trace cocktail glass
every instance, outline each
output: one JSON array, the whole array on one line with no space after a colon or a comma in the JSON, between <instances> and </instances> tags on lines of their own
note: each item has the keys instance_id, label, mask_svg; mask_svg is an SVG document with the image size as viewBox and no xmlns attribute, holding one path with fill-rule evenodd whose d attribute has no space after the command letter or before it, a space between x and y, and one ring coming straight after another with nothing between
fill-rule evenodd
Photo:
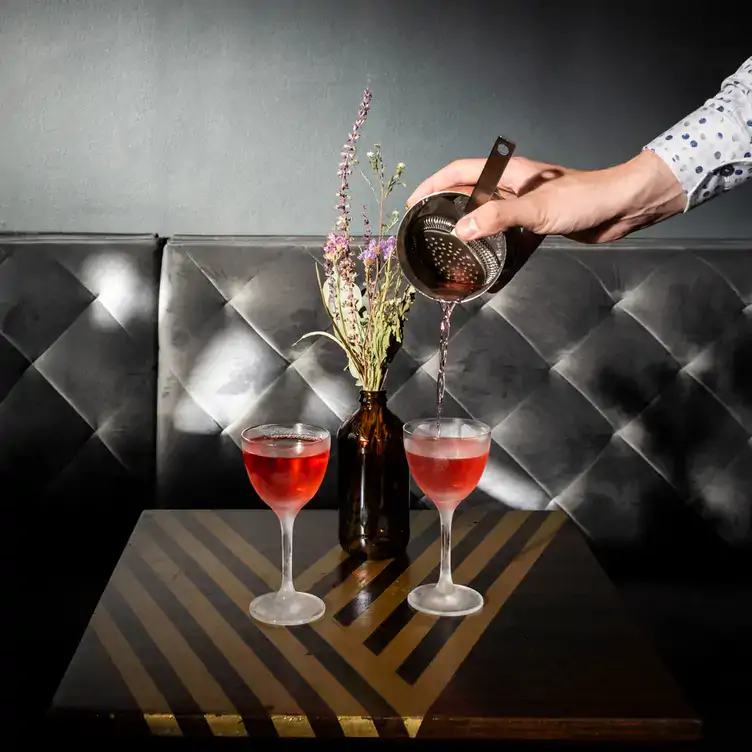
<instances>
[{"instance_id":1,"label":"cocktail glass","mask_svg":"<svg viewBox=\"0 0 752 752\"><path fill-rule=\"evenodd\" d=\"M418 586L408 594L408 603L416 610L435 616L465 616L479 611L483 606L483 597L475 589L453 583L451 573L451 525L455 509L475 488L485 469L490 447L490 428L483 423L469 419L432 418L411 421L404 425L404 443L409 467L414 480L439 511L441 524L441 556L438 583Z\"/></svg>"},{"instance_id":2,"label":"cocktail glass","mask_svg":"<svg viewBox=\"0 0 752 752\"><path fill-rule=\"evenodd\" d=\"M292 573L292 550L294 521L300 509L310 501L318 490L324 477L330 453L331 438L328 430L298 423L287 425L263 425L247 428L241 433L244 463L252 485L260 497L276 514L280 522L282 533L282 583L278 592L261 595L252 601L249 608L250 615L257 620L269 624L283 626L295 626L309 623L320 618L325 612L325 603L313 594L299 592L294 589Z\"/></svg>"}]
</instances>

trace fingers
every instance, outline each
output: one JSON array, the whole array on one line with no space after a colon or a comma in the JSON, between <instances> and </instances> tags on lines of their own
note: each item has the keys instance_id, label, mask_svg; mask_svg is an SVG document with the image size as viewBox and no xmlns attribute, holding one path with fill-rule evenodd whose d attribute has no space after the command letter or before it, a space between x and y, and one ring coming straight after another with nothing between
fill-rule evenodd
<instances>
[{"instance_id":1,"label":"fingers","mask_svg":"<svg viewBox=\"0 0 752 752\"><path fill-rule=\"evenodd\" d=\"M457 224L456 229L457 236L462 240L467 241L492 235L498 232L517 226L527 229L533 232L539 232L540 219L538 208L534 199L525 197L506 200L494 200L490 201L460 220Z\"/></svg>"},{"instance_id":2,"label":"fingers","mask_svg":"<svg viewBox=\"0 0 752 752\"><path fill-rule=\"evenodd\" d=\"M406 206L410 207L419 200L428 195L443 190L447 190L453 186L464 185L475 185L487 160L481 159L461 159L450 163L428 178L419 185L408 199Z\"/></svg>"},{"instance_id":3,"label":"fingers","mask_svg":"<svg viewBox=\"0 0 752 752\"><path fill-rule=\"evenodd\" d=\"M420 184L407 200L408 208L427 195L441 191L454 190L458 185L467 186L475 186L486 163L485 159L470 158L456 160L450 163ZM528 192L548 180L559 177L568 172L566 168L534 161L524 157L514 156L510 160L499 183L500 189L504 192L518 195L524 192Z\"/></svg>"},{"instance_id":4,"label":"fingers","mask_svg":"<svg viewBox=\"0 0 752 752\"><path fill-rule=\"evenodd\" d=\"M445 190L453 192L460 193L471 196L475 187L474 185L456 185L449 187ZM502 198L506 199L515 197L515 194L510 190L503 186L499 186L499 193Z\"/></svg>"}]
</instances>

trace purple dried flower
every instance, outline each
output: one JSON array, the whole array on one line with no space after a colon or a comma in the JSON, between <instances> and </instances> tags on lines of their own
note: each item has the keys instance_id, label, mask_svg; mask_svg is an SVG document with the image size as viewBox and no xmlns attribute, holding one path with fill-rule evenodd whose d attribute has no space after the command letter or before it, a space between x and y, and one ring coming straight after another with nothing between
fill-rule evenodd
<instances>
[{"instance_id":1,"label":"purple dried flower","mask_svg":"<svg viewBox=\"0 0 752 752\"><path fill-rule=\"evenodd\" d=\"M338 193L339 200L336 208L339 214L337 222L337 229L348 233L350 224L349 207L347 196L349 189L349 179L355 160L355 149L354 145L360 138L360 131L366 120L370 107L372 95L370 89L365 89L363 96L353 128L349 135L340 155L342 161L339 164L337 173L340 180L340 189Z\"/></svg>"},{"instance_id":2,"label":"purple dried flower","mask_svg":"<svg viewBox=\"0 0 752 752\"><path fill-rule=\"evenodd\" d=\"M358 258L368 263L374 262L380 253L384 260L388 260L395 250L396 246L396 236L387 236L380 241L376 238L372 238L365 244L362 252Z\"/></svg>"},{"instance_id":3,"label":"purple dried flower","mask_svg":"<svg viewBox=\"0 0 752 752\"><path fill-rule=\"evenodd\" d=\"M333 262L337 262L342 254L346 253L349 247L349 240L347 236L343 235L338 235L332 232L328 234L327 239L323 247L325 259L329 260Z\"/></svg>"},{"instance_id":4,"label":"purple dried flower","mask_svg":"<svg viewBox=\"0 0 752 752\"><path fill-rule=\"evenodd\" d=\"M379 254L379 244L377 240L372 238L366 243L365 243L362 251L358 258L364 262L364 263L369 264L375 261Z\"/></svg>"},{"instance_id":5,"label":"purple dried flower","mask_svg":"<svg viewBox=\"0 0 752 752\"><path fill-rule=\"evenodd\" d=\"M385 260L388 260L395 251L396 247L396 236L388 236L381 241L381 251Z\"/></svg>"}]
</instances>

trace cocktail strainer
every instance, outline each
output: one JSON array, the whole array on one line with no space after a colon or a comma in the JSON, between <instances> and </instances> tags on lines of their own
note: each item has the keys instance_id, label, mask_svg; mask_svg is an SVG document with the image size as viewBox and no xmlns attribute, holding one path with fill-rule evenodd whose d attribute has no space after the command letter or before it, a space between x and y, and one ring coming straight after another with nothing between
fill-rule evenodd
<instances>
[{"instance_id":1,"label":"cocktail strainer","mask_svg":"<svg viewBox=\"0 0 752 752\"><path fill-rule=\"evenodd\" d=\"M405 214L398 230L397 251L399 262L408 281L422 294L437 301L448 302L470 301L489 290L499 278L503 270L508 250L504 232L465 243L454 234L456 224L463 216L478 208L493 197L499 198L498 183L515 149L515 144L499 136L471 195L450 191L443 191L424 197Z\"/></svg>"}]
</instances>

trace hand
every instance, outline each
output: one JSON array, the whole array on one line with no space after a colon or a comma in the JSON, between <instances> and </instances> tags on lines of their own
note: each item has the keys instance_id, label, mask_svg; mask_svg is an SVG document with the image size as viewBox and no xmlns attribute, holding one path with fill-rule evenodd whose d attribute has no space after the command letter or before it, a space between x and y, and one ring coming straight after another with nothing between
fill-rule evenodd
<instances>
[{"instance_id":1,"label":"hand","mask_svg":"<svg viewBox=\"0 0 752 752\"><path fill-rule=\"evenodd\" d=\"M539 235L559 234L581 242L596 243L617 240L636 230L656 223L683 211L686 205L686 197L672 172L661 158L649 151L644 151L628 162L602 170L584 171L538 162L521 157L512 157L499 185L500 191L506 200L490 201L457 223L457 234L463 241L486 236L517 226ZM451 163L423 182L408 199L408 207L430 193L445 190L454 190L470 194L484 166L484 159L462 159Z\"/></svg>"}]
</instances>

